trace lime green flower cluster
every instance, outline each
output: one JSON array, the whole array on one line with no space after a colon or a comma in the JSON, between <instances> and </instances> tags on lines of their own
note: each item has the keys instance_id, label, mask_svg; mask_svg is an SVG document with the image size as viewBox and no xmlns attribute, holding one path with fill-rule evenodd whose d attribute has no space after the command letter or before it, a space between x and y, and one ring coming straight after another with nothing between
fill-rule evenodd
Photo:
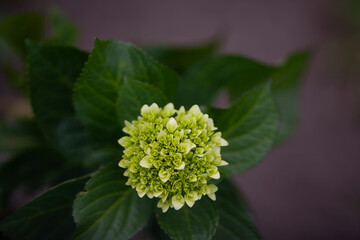
<instances>
[{"instance_id":1,"label":"lime green flower cluster","mask_svg":"<svg viewBox=\"0 0 360 240\"><path fill-rule=\"evenodd\" d=\"M215 194L217 187L212 184L207 184L210 179L217 179L221 178L217 167L229 164L221 159L220 146L228 145L227 141L221 138L221 132L213 133L216 129L212 120L207 114L203 114L198 106L194 105L187 112L183 106L176 110L171 102L162 109L155 103L150 106L144 105L141 109L141 115L138 119L131 122L125 121L124 133L130 134L118 140L119 144L125 148L123 157L118 166L126 169L124 175L128 177L127 185L135 188L140 198L146 194L149 198L157 197L161 198L157 205L165 213L171 206L177 210L181 208L185 203L190 207L204 195L208 195L212 200L216 199Z\"/></svg>"}]
</instances>

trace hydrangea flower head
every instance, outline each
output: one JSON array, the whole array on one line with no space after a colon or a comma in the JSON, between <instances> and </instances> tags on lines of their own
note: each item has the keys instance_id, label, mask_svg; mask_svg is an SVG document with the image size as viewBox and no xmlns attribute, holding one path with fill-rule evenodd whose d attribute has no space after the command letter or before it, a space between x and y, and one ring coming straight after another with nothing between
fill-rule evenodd
<instances>
[{"instance_id":1,"label":"hydrangea flower head","mask_svg":"<svg viewBox=\"0 0 360 240\"><path fill-rule=\"evenodd\" d=\"M197 105L192 106L187 112L183 106L177 111L172 103L167 104L164 108L160 108L155 103L150 106L144 105L141 109L141 116L131 122L126 121L123 131L129 135L119 139L119 144L124 147L123 156L118 166L125 169L124 175L128 177L127 185L135 189L140 197L146 195L150 198L156 197L160 199L157 206L165 213L170 207L178 210L186 204L190 207L205 194L214 201L217 188L214 184L208 184L208 180L221 178L217 167L229 164L221 159L220 147L228 145L227 141L221 138L221 132L215 132L214 122L207 114L203 114Z\"/></svg>"}]
</instances>

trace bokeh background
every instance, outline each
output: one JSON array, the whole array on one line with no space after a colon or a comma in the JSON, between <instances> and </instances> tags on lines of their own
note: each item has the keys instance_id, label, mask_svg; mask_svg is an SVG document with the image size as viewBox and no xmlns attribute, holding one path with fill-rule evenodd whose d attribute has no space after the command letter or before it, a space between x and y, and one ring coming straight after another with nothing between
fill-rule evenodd
<instances>
[{"instance_id":1,"label":"bokeh background","mask_svg":"<svg viewBox=\"0 0 360 240\"><path fill-rule=\"evenodd\" d=\"M335 239L360 239L360 0L354 0L176 0L155 0L151 1L139 0L126 1L122 0L76 0L60 0L56 1L44 0L18 0L6 1L2 0L0 4L0 16L29 10L45 11L52 6L57 6L79 27L81 34L77 45L83 49L91 51L94 38L130 41L136 44L153 43L159 44L184 45L204 42L219 37L222 41L221 52L240 54L273 64L278 63L294 50L311 47L314 54L300 89L300 121L297 129L290 140L270 153L263 162L256 167L235 178L236 183L244 192L251 205L257 223L264 238L272 240ZM18 104L17 96L5 82L4 77L0 72L0 112L4 112Z\"/></svg>"}]
</instances>

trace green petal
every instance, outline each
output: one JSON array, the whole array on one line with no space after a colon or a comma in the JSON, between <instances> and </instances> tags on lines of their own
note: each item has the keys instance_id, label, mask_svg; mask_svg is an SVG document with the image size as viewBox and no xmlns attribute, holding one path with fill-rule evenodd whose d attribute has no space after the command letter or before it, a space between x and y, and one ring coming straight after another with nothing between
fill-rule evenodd
<instances>
[{"instance_id":1,"label":"green petal","mask_svg":"<svg viewBox=\"0 0 360 240\"><path fill-rule=\"evenodd\" d=\"M166 127L170 133L172 133L177 129L178 125L176 121L172 116L167 123L166 126Z\"/></svg>"},{"instance_id":2,"label":"green petal","mask_svg":"<svg viewBox=\"0 0 360 240\"><path fill-rule=\"evenodd\" d=\"M172 205L174 206L175 210L180 210L178 209L182 208L185 203L185 201L183 197L179 194L178 194L174 196L173 196L171 200L172 200Z\"/></svg>"}]
</instances>

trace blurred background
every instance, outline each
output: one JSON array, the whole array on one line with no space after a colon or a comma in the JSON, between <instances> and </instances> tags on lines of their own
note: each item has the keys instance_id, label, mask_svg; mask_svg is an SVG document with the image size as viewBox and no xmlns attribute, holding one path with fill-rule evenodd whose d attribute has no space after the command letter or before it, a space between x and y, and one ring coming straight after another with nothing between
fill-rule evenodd
<instances>
[{"instance_id":1,"label":"blurred background","mask_svg":"<svg viewBox=\"0 0 360 240\"><path fill-rule=\"evenodd\" d=\"M271 152L260 165L234 178L236 183L244 192L251 205L257 224L264 239L295 239L360 239L360 62L360 0L213 0L183 1L161 0L146 1L140 0L125 1L121 0L87 1L60 0L56 1L44 0L1 0L0 5L0 17L10 14L27 11L46 11L51 7L55 6L62 10L80 29L80 37L77 46L91 52L94 38L128 41L138 44L149 44L186 45L206 42L218 37L222 40L221 52L239 54L272 64L280 63L291 52L308 47L312 48L314 54L300 89L300 122L291 139ZM4 74L0 72L0 116L10 109L14 115L23 113L26 108L19 101L18 96L5 81Z\"/></svg>"}]
</instances>

